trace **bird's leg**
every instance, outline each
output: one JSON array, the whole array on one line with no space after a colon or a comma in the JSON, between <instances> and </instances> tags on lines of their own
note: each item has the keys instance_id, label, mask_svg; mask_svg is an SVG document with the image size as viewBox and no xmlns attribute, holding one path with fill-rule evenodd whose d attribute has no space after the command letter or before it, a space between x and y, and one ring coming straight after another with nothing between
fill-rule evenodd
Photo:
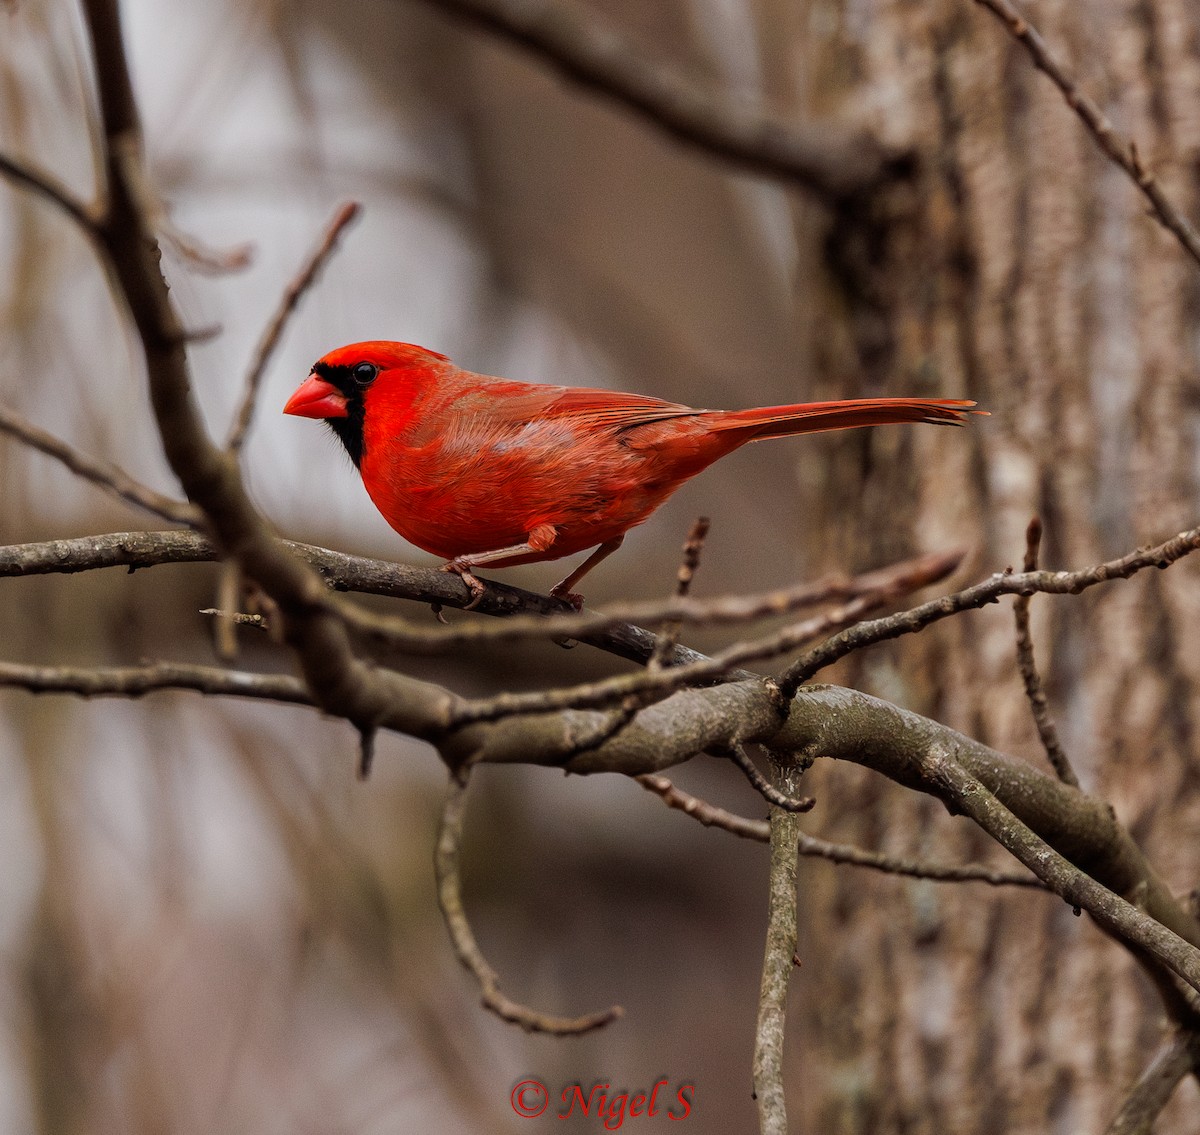
<instances>
[{"instance_id":1,"label":"bird's leg","mask_svg":"<svg viewBox=\"0 0 1200 1135\"><path fill-rule=\"evenodd\" d=\"M550 596L565 599L578 610L582 608L583 597L570 590L591 570L620 547L623 542L624 534L615 538L599 545L582 564L551 589Z\"/></svg>"},{"instance_id":2,"label":"bird's leg","mask_svg":"<svg viewBox=\"0 0 1200 1135\"><path fill-rule=\"evenodd\" d=\"M544 524L536 527L531 531L526 542L486 552L462 555L444 564L441 570L459 575L472 594L472 599L462 610L472 610L480 603L486 591L485 585L472 573L471 568L515 556L545 551L555 539L556 531L554 525Z\"/></svg>"}]
</instances>

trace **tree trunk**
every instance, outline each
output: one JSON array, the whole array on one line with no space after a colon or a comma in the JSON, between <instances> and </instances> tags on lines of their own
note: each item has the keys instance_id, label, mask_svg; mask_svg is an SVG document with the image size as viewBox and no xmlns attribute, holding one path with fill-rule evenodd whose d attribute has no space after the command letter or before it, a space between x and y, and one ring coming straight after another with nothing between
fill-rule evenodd
<instances>
[{"instance_id":1,"label":"tree trunk","mask_svg":"<svg viewBox=\"0 0 1200 1135\"><path fill-rule=\"evenodd\" d=\"M808 512L807 546L821 549L821 567L873 566L924 547L969 541L976 574L1020 564L1029 517L1044 517L1043 567L1082 567L1195 524L1198 269L1151 217L1131 181L1102 155L1064 100L987 10L962 0L928 3L802 4L792 42L801 56L776 61L781 71L799 77L801 106L843 90L842 115L856 112L888 139L916 146L922 162L914 188L877 211L873 248L858 227L831 236L841 283L799 297L821 369L835 385L849 372L863 375L863 392L933 391L976 398L993 416L972 425L965 441L926 430L831 436ZM794 1072L807 1131L1102 1131L1160 1040L1158 1000L1128 955L1059 903L1037 896L893 882L812 868L806 880L808 938ZM1073 597L1036 600L1033 617L1036 651L1065 746L1086 789L1104 795L1179 892L1194 887L1199 870L1195 673L1200 669L1195 565ZM1105 2L1029 4L1025 12L1193 218L1200 134L1200 9L1179 0ZM938 718L998 748L1044 763L1014 663L1013 620L1007 603L853 658L832 677ZM819 777L821 835L907 852L983 849L970 826L869 776L837 767ZM1198 1094L1192 1081L1179 1090L1160 1131L1194 1131ZM828 263L806 211L797 230Z\"/></svg>"}]
</instances>

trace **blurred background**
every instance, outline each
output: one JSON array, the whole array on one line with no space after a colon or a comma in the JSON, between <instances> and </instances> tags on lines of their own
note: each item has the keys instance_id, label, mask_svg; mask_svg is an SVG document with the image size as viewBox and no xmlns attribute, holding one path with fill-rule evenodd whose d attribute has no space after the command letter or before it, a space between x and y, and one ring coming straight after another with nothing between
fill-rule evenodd
<instances>
[{"instance_id":1,"label":"blurred background","mask_svg":"<svg viewBox=\"0 0 1200 1135\"><path fill-rule=\"evenodd\" d=\"M249 269L210 276L167 246L166 267L186 325L221 331L191 348L197 394L214 433L224 436L255 341L337 203L355 197L366 211L293 320L268 372L245 463L252 494L282 535L360 554L434 564L390 532L329 431L278 412L317 356L366 337L415 341L487 374L632 390L718 408L887 393L977 398L993 415L961 432L896 428L771 443L736 453L685 488L589 580L588 601L666 596L693 517L713 518L695 594L767 590L833 569L866 570L919 551L969 547L962 582L1020 562L1029 516L1046 519L1045 565L1078 568L1196 524L1200 278L1000 27L965 0L620 0L562 1L723 100L868 131L919 156L916 178L870 209L839 216L789 186L729 170L416 0L129 2L122 6L153 176L178 230L218 250L253 243ZM689 1131L751 1131L750 1060L765 909L767 850L700 827L620 777L568 778L543 769L484 769L475 779L464 870L467 908L510 996L567 1015L623 1003L625 1019L582 1041L529 1037L487 1015L451 953L435 906L431 842L446 778L430 747L381 736L371 781L355 781L356 735L308 711L172 695L89 703L3 691L0 705L0 1131L325 1132L595 1130L596 1120L520 1119L508 1103L518 1079L637 1089L695 1083ZM788 1086L795 1131L1101 1131L1162 1035L1159 1006L1127 956L1049 897L912 882L802 862L801 968L793 981ZM1200 810L1196 721L1200 644L1195 569L1185 562L1158 576L1034 605L1037 646L1065 744L1089 789L1104 793L1178 892L1195 888ZM137 351L87 243L42 201L0 186L0 398L39 424L173 493L149 413ZM1027 10L1193 217L1200 160L1200 13L1186 0L1036 0ZM201 608L213 606L216 568L198 565L2 581L2 657L54 665L214 658ZM1008 752L1042 761L1014 664L1008 605L857 655L830 676L931 715ZM17 0L0 10L0 144L90 194L94 173L89 66L79 14L63 0ZM1003 862L964 822L858 769L817 767L812 832L898 853ZM147 523L29 449L0 438L0 544L147 527ZM466 694L595 677L620 665L588 651L542 646L403 665ZM680 785L749 815L764 809L734 771L702 757L677 772ZM1200 1092L1186 1083L1158 1129L1192 1131ZM504 580L543 590L563 573L557 563L502 572ZM240 666L286 669L281 652L247 636ZM701 649L729 641L734 632L687 635Z\"/></svg>"}]
</instances>

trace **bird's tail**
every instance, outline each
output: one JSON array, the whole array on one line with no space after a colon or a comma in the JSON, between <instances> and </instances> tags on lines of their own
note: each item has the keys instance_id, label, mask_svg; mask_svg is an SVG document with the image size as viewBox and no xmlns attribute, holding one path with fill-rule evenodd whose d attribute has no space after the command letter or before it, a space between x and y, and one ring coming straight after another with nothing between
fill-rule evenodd
<instances>
[{"instance_id":1,"label":"bird's tail","mask_svg":"<svg viewBox=\"0 0 1200 1135\"><path fill-rule=\"evenodd\" d=\"M873 398L758 408L726 412L710 425L715 429L739 431L749 441L805 433L854 428L896 423L927 423L945 425L964 425L968 414L987 414L974 409L976 402L963 400L905 398Z\"/></svg>"}]
</instances>

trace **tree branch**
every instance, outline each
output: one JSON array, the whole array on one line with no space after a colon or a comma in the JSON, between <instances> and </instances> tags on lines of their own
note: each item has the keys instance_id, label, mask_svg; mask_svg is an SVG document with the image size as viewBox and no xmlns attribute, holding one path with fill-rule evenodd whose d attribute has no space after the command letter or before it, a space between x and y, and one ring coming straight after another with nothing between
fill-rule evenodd
<instances>
[{"instance_id":1,"label":"tree branch","mask_svg":"<svg viewBox=\"0 0 1200 1135\"><path fill-rule=\"evenodd\" d=\"M762 115L748 105L711 95L660 62L647 59L608 27L576 6L541 0L424 0L429 5L529 53L578 86L622 106L667 135L752 172L788 181L831 203L871 191L888 182L910 175L914 164L913 154L890 150L868 134L830 123L802 122Z\"/></svg>"}]
</instances>

